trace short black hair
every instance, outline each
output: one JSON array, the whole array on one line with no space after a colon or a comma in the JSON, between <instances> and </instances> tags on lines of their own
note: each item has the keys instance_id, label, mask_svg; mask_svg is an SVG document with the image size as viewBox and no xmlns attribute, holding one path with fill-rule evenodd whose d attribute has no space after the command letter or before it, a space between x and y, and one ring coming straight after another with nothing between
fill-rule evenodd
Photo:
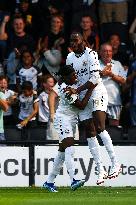
<instances>
[{"instance_id":1,"label":"short black hair","mask_svg":"<svg viewBox=\"0 0 136 205\"><path fill-rule=\"evenodd\" d=\"M65 65L61 67L58 73L58 75L62 77L67 76L74 72L75 72L75 71L72 65Z\"/></svg>"},{"instance_id":2,"label":"short black hair","mask_svg":"<svg viewBox=\"0 0 136 205\"><path fill-rule=\"evenodd\" d=\"M74 37L78 37L82 39L83 41L83 37L81 33L79 32L74 32L70 35L70 39L72 39Z\"/></svg>"},{"instance_id":3,"label":"short black hair","mask_svg":"<svg viewBox=\"0 0 136 205\"><path fill-rule=\"evenodd\" d=\"M33 86L32 82L28 81L24 81L22 84L22 90L33 90Z\"/></svg>"}]
</instances>

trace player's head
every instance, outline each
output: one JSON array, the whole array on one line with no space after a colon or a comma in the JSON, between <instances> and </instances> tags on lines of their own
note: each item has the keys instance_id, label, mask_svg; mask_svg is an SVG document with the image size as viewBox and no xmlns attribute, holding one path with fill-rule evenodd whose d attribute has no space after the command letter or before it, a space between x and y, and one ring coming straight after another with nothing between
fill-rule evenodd
<instances>
[{"instance_id":1,"label":"player's head","mask_svg":"<svg viewBox=\"0 0 136 205\"><path fill-rule=\"evenodd\" d=\"M64 82L68 85L72 85L76 83L77 81L77 77L76 73L74 69L71 65L66 65L62 67L61 67L58 74L61 76L62 82Z\"/></svg>"},{"instance_id":2,"label":"player's head","mask_svg":"<svg viewBox=\"0 0 136 205\"><path fill-rule=\"evenodd\" d=\"M82 53L85 48L85 44L83 38L83 37L80 33L76 32L75 32L71 34L70 39L70 48L74 51L72 52L78 53Z\"/></svg>"},{"instance_id":3,"label":"player's head","mask_svg":"<svg viewBox=\"0 0 136 205\"><path fill-rule=\"evenodd\" d=\"M29 81L25 81L24 83L23 81L22 88L22 93L25 94L23 95L27 97L32 96L33 92L33 86L31 82Z\"/></svg>"}]
</instances>

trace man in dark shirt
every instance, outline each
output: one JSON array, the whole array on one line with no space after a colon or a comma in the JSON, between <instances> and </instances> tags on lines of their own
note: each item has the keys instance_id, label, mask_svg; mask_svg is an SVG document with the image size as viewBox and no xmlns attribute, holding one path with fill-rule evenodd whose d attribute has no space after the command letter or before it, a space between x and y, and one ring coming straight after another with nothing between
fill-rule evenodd
<instances>
[{"instance_id":1,"label":"man in dark shirt","mask_svg":"<svg viewBox=\"0 0 136 205\"><path fill-rule=\"evenodd\" d=\"M7 50L7 54L8 56L10 52L14 50L12 49L18 48L24 45L25 45L32 51L34 51L35 45L35 43L31 35L27 34L25 31L25 23L23 18L19 16L16 16L13 20L13 32L10 31L8 35L7 46L8 44Z\"/></svg>"}]
</instances>

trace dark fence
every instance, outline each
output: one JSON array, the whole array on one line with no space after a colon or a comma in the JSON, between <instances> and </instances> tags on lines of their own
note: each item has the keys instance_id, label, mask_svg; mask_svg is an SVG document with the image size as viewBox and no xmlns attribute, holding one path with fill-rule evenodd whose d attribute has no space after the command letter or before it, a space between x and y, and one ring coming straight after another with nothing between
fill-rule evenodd
<instances>
[{"instance_id":1,"label":"dark fence","mask_svg":"<svg viewBox=\"0 0 136 205\"><path fill-rule=\"evenodd\" d=\"M14 141L16 142L21 141L25 143L28 141L36 141L39 143L45 143L46 141L46 129L41 127L36 126L38 127L31 128L24 130L20 130L15 128L17 127L13 126L9 126L5 128L5 136L7 141ZM109 133L112 139L113 143L125 143L127 142L128 144L136 141L136 127L131 127L124 131L124 129L123 128L113 127L107 127L106 129ZM83 128L80 132L79 141L80 142L86 142L85 130ZM53 143L58 143L57 141L53 141ZM101 143L100 139L98 138L100 142Z\"/></svg>"}]
</instances>

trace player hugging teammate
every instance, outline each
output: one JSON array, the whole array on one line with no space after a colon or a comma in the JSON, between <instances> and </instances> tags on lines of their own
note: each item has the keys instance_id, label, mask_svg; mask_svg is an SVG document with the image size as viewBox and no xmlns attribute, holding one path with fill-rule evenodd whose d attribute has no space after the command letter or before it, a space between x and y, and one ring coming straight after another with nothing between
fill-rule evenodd
<instances>
[{"instance_id":1,"label":"player hugging teammate","mask_svg":"<svg viewBox=\"0 0 136 205\"><path fill-rule=\"evenodd\" d=\"M54 180L56 176L59 172L65 159L67 169L71 179L71 188L76 189L84 184L84 180L75 180L74 173L74 160L73 162L74 146L73 148L74 141L72 137L73 131L73 127L76 123L73 120L77 120L77 116L76 109L72 106L76 106L83 109L78 113L81 122L84 125L89 148L97 167L99 173L97 181L97 185L104 183L104 180L108 178L114 178L118 176L121 170L119 163L117 161L113 146L112 141L108 133L105 129L105 125L106 113L108 102L108 97L106 89L103 84L100 75L100 67L97 53L89 48L85 47L82 35L79 33L74 33L71 35L70 46L73 52L69 53L66 60L66 64L69 65L75 70L71 75L64 71L60 73L64 82L59 86L60 99L60 103L58 108L56 114L54 125L58 131L60 137L61 143L59 149L58 155L54 162L53 170L48 179L44 184L44 187L51 191L56 191L54 184ZM112 163L112 168L109 174L105 172L103 166L100 151L100 146L96 137L97 133L101 138ZM76 83L72 79L72 75L74 80L75 72L77 76L77 81L76 86L70 86ZM79 95L79 100L77 100L77 95ZM65 108L66 104L68 105L66 110ZM64 70L68 70L67 66ZM80 107L76 105L80 103ZM76 118L74 117L76 112Z\"/></svg>"}]
</instances>

